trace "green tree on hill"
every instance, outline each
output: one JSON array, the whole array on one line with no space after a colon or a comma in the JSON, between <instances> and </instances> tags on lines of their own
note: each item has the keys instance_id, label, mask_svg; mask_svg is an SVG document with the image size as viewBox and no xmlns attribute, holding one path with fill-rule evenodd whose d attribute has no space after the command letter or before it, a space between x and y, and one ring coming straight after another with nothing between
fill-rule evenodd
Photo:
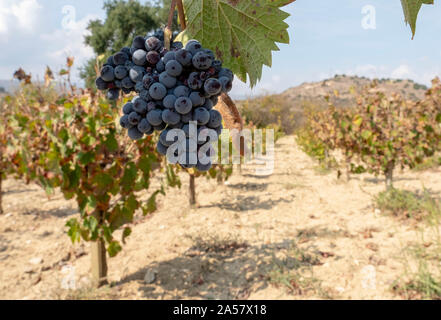
<instances>
[{"instance_id":1,"label":"green tree on hill","mask_svg":"<svg viewBox=\"0 0 441 320\"><path fill-rule=\"evenodd\" d=\"M162 24L166 19L170 5L171 0L158 0L142 4L137 0L131 0L127 1L121 0L109 0L104 3L104 8L106 16L104 21L98 19L90 21L87 29L90 31L90 35L85 36L85 44L92 47L96 56L104 55L109 56L118 51L125 46L130 46L132 40L135 35L144 35L162 26ZM92 87L96 76L95 67L96 61L96 57L87 62L83 67L80 74L87 87Z\"/></svg>"}]
</instances>

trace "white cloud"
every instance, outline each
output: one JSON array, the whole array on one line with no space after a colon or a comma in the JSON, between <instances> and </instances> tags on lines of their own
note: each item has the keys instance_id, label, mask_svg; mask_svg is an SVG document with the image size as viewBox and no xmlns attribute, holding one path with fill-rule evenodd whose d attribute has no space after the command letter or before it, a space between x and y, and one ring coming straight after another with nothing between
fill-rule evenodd
<instances>
[{"instance_id":1,"label":"white cloud","mask_svg":"<svg viewBox=\"0 0 441 320\"><path fill-rule=\"evenodd\" d=\"M72 22L69 24L69 28L60 28L49 34L43 34L39 37L46 43L48 50L46 53L48 62L50 60L53 67L60 67L64 65L67 57L72 55L75 59L75 66L78 67L84 64L85 61L93 56L93 52L92 48L85 45L84 42L84 36L90 32L86 29L90 20L99 18L95 15L88 15L81 20Z\"/></svg>"},{"instance_id":2,"label":"white cloud","mask_svg":"<svg viewBox=\"0 0 441 320\"><path fill-rule=\"evenodd\" d=\"M401 65L392 71L391 76L393 78L398 78L402 79L405 78L409 78L413 76L409 66L404 64L402 65Z\"/></svg>"},{"instance_id":3,"label":"white cloud","mask_svg":"<svg viewBox=\"0 0 441 320\"><path fill-rule=\"evenodd\" d=\"M38 19L40 11L42 7L37 0L1 0L0 5L0 35L5 36L12 31L23 31L28 32L32 31Z\"/></svg>"}]
</instances>

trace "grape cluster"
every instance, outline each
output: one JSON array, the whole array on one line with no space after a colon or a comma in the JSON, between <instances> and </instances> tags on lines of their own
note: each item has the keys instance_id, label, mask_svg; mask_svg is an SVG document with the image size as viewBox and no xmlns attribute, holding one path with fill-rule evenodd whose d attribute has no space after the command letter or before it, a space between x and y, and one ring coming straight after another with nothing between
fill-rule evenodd
<instances>
[{"instance_id":1,"label":"grape cluster","mask_svg":"<svg viewBox=\"0 0 441 320\"><path fill-rule=\"evenodd\" d=\"M129 137L134 140L138 140L157 131L161 132L157 148L159 153L168 157L170 162L178 163L185 168L195 168L202 172L211 169L211 163L209 159L211 143L216 142L222 130L222 115L214 108L221 93L231 91L234 76L231 70L222 67L222 62L216 59L212 51L204 48L197 40L190 40L185 46L180 42L172 41L169 51L164 46L164 32L158 32L146 37L138 36L134 38L131 48L126 47L108 59L102 68L100 77L96 79L96 85L99 90L107 90L107 98L113 100L119 99L120 90L126 94L136 91L138 95L131 101L125 104L120 122L121 126L128 130ZM168 153L170 147L176 147L178 141L182 147ZM173 136L177 129L184 133L182 140L177 133Z\"/></svg>"}]
</instances>

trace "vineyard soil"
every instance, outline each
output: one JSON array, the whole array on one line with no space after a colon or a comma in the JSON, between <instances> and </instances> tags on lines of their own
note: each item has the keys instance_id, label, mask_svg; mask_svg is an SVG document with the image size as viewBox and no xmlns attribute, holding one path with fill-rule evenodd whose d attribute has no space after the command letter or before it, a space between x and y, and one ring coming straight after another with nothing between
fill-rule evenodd
<instances>
[{"instance_id":1,"label":"vineyard soil","mask_svg":"<svg viewBox=\"0 0 441 320\"><path fill-rule=\"evenodd\" d=\"M408 220L400 220L382 213L373 206L373 196L384 190L384 183L367 174L355 177L349 182L338 180L335 173L323 174L316 169L316 164L295 145L294 136L287 136L277 141L275 171L270 177L255 177L245 169L241 175L237 171L224 186L201 178L196 180L198 208L188 207L188 176L182 175L183 187L179 190L170 190L166 198L160 198L159 209L153 216L138 219L122 253L108 261L110 286L97 289L90 289L90 261L89 244L72 245L65 233L64 223L78 213L74 202L65 201L61 194L56 194L48 200L38 187L7 179L3 186L4 214L0 216L0 299L87 299L104 298L127 299L287 299L335 298L340 299L397 299L402 298L391 290L393 283L403 275L404 265L415 261L403 261L403 250L419 242L425 225ZM425 186L438 198L441 191L440 171L429 170L422 172L397 172L395 186L407 190L421 190ZM76 290L62 289L74 285Z\"/></svg>"}]
</instances>

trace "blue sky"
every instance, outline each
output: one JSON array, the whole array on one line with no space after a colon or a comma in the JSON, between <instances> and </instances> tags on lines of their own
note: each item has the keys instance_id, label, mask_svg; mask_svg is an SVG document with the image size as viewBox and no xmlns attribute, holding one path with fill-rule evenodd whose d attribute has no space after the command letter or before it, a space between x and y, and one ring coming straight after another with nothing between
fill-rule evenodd
<instances>
[{"instance_id":1,"label":"blue sky","mask_svg":"<svg viewBox=\"0 0 441 320\"><path fill-rule=\"evenodd\" d=\"M321 0L298 0L284 8L292 15L286 21L290 25L289 32L292 44L280 46L281 51L273 53L273 68L264 67L263 78L256 88L252 90L245 84L236 81L233 96L238 97L278 92L306 81L316 81L341 73L372 77L410 78L425 84L430 84L430 80L437 75L441 75L441 43L440 39L441 23L441 5L437 3L433 6L424 6L421 11L415 39L411 40L410 28L405 25L400 0L341 0L337 1ZM10 79L14 70L21 66L35 76L42 77L46 64L55 69L61 68L67 55L75 55L77 67L93 55L92 50L83 44L83 38L88 21L92 19L105 17L102 8L103 1L93 0L0 0L0 79ZM376 14L376 29L366 29L362 28L362 20L366 15L361 12L364 6L373 6ZM66 10L75 9L75 19L65 28L67 14Z\"/></svg>"}]
</instances>

